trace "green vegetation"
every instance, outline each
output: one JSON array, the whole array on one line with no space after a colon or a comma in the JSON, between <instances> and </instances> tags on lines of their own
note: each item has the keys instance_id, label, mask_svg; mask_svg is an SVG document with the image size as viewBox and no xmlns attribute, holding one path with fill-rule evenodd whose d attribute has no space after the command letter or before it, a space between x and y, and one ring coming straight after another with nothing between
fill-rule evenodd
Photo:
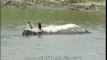
<instances>
[{"instance_id":1,"label":"green vegetation","mask_svg":"<svg viewBox=\"0 0 107 60\"><path fill-rule=\"evenodd\" d=\"M106 0L64 0L69 2L86 2L86 1L94 1L94 2L105 2ZM47 0L22 0L22 1L31 1L31 2L38 2L38 3L44 2L44 1L47 1ZM4 1L8 1L8 0L4 0ZM56 0L56 1L60 1L60 0ZM15 0L18 1L18 0ZM14 0L13 1L14 1ZM48 0L49 1L49 0Z\"/></svg>"},{"instance_id":2,"label":"green vegetation","mask_svg":"<svg viewBox=\"0 0 107 60\"><path fill-rule=\"evenodd\" d=\"M107 0L85 0L88 1L92 1L99 2L103 2Z\"/></svg>"},{"instance_id":3,"label":"green vegetation","mask_svg":"<svg viewBox=\"0 0 107 60\"><path fill-rule=\"evenodd\" d=\"M105 13L103 12L90 12L78 11L62 10L53 10L37 9L26 9L10 8L2 8L1 11L1 23L2 27L9 27L18 26L26 24L26 21L30 21L36 24L36 23L41 22L47 24L59 24L70 23L85 24L88 22L92 24L104 24L105 18Z\"/></svg>"},{"instance_id":4,"label":"green vegetation","mask_svg":"<svg viewBox=\"0 0 107 60\"><path fill-rule=\"evenodd\" d=\"M67 2L71 3L75 3L86 2L90 2L88 1L95 2L105 2L105 0L69 0Z\"/></svg>"}]
</instances>

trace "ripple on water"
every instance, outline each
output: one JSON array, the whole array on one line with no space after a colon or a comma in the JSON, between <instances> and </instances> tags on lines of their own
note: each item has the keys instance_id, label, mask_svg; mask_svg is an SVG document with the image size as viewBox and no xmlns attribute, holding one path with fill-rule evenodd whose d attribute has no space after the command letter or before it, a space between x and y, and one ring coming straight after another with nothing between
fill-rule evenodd
<instances>
[{"instance_id":1,"label":"ripple on water","mask_svg":"<svg viewBox=\"0 0 107 60\"><path fill-rule=\"evenodd\" d=\"M50 35L34 36L24 37L21 35L22 31L22 28L16 29L14 29L2 30L1 35L1 40L2 54L3 58L7 58L8 60L8 58L12 59L11 55L12 56L17 57L17 56L21 57L32 56L49 55L47 56L51 55L55 55L58 56L56 55L62 56L60 55L75 56L80 56L85 57L85 60L87 60L87 58L91 59L92 60L96 59L96 57L100 60L104 59L105 54L104 50L105 52L105 34L104 30L100 30L96 29L88 28L89 31L93 33L87 34L83 34L67 35ZM95 57L90 57L90 56L94 56ZM22 55L19 54L21 53ZM17 58L16 60L18 60Z\"/></svg>"}]
</instances>

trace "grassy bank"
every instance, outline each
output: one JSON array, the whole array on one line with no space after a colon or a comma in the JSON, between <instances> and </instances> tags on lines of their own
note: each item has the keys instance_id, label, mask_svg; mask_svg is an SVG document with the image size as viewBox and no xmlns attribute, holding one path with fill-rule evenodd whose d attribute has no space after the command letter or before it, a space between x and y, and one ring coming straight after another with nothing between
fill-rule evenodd
<instances>
[{"instance_id":1,"label":"grassy bank","mask_svg":"<svg viewBox=\"0 0 107 60\"><path fill-rule=\"evenodd\" d=\"M85 1L90 1L101 2L105 2L107 0L87 0Z\"/></svg>"},{"instance_id":2,"label":"grassy bank","mask_svg":"<svg viewBox=\"0 0 107 60\"><path fill-rule=\"evenodd\" d=\"M71 23L84 24L88 23L95 24L104 24L105 18L105 13L103 12L94 12L78 11L62 10L52 10L38 9L34 8L36 9L26 9L10 8L2 8L1 11L1 23L2 27L10 27L23 25L27 22L25 21L30 21L34 23L35 24L39 22L41 22L47 24L58 24Z\"/></svg>"},{"instance_id":3,"label":"grassy bank","mask_svg":"<svg viewBox=\"0 0 107 60\"><path fill-rule=\"evenodd\" d=\"M103 2L107 0L68 0L68 1L94 1L94 2ZM45 0L13 0L13 1L39 1L40 2L40 1L45 1ZM4 0L4 1L8 1L8 0ZM11 1L12 1L12 0ZM57 0L58 1L58 0ZM59 0L60 1L60 0Z\"/></svg>"}]
</instances>

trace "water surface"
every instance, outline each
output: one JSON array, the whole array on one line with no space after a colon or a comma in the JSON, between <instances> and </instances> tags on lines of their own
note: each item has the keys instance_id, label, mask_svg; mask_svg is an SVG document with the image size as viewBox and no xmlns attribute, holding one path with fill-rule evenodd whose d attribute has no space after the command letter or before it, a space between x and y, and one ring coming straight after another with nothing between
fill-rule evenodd
<instances>
[{"instance_id":1,"label":"water surface","mask_svg":"<svg viewBox=\"0 0 107 60\"><path fill-rule=\"evenodd\" d=\"M26 57L30 57L45 56L54 56L52 57L58 56L62 56L60 57L67 56L71 56L69 57L77 56L81 57L81 60L105 60L105 24L105 17L104 12L99 12L101 13L95 12L83 12L61 11L54 11L40 10L36 10L35 14L33 14L34 10L33 11L25 10L8 9L4 9L3 11L2 9L1 23L2 27L1 32L1 59L4 60L26 60ZM51 35L33 36L25 37L21 35L26 23L29 19L35 26L37 26L36 24L40 21L45 25L54 24L61 25L59 24L71 23L75 23L81 26L86 28L86 29L92 33L88 34L84 34L66 35ZM21 12L23 13L18 13ZM25 13L27 14L22 14ZM49 16L50 14L50 18Z\"/></svg>"}]
</instances>

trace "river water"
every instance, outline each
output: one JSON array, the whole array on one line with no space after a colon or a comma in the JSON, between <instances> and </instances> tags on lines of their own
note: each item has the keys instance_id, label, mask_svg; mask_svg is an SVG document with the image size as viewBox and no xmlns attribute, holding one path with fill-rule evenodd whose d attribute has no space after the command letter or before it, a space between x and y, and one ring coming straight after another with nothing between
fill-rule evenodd
<instances>
[{"instance_id":1,"label":"river water","mask_svg":"<svg viewBox=\"0 0 107 60\"><path fill-rule=\"evenodd\" d=\"M20 9L2 9L1 18L1 55L1 60L105 60L105 39L105 17L104 13L101 13L101 15L98 11L97 13L93 12L83 12L75 11L77 12L67 11L60 11L42 10L30 9L26 10ZM30 20L35 26L37 22L42 21L43 21L42 23L47 25L55 23L55 24L60 25L58 24L70 23L72 22L77 24L87 29L87 30L92 33L86 34L80 34L64 35L50 35L32 36L22 36L22 31L24 30L25 24L27 20ZM54 59L49 59L49 58L53 58ZM59 58L61 59L58 59Z\"/></svg>"},{"instance_id":2,"label":"river water","mask_svg":"<svg viewBox=\"0 0 107 60\"><path fill-rule=\"evenodd\" d=\"M31 36L25 37L21 35L24 26L19 26L17 27L12 29L8 29L10 28L1 31L1 59L4 60L30 60L28 59L33 60L40 60L35 58L40 57L45 57L49 56L54 57L65 57L63 56L70 57L79 57L82 59L76 59L79 60L105 60L105 28L101 26L97 26L96 29L94 26L93 28L91 27L86 28L92 33L88 34L83 34L67 35L49 35L35 36ZM74 59L69 59L72 60L76 60ZM48 60L47 58L46 60ZM67 60L66 58L65 60Z\"/></svg>"}]
</instances>

